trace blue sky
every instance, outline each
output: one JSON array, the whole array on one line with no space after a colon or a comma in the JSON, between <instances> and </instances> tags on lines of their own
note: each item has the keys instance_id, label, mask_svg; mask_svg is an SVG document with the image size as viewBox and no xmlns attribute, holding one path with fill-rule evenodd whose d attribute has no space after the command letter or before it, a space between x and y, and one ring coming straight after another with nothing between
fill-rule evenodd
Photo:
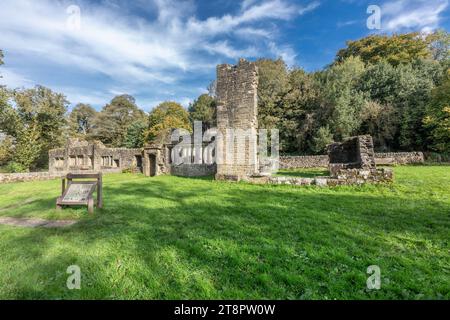
<instances>
[{"instance_id":1,"label":"blue sky","mask_svg":"<svg viewBox=\"0 0 450 320\"><path fill-rule=\"evenodd\" d=\"M301 67L309 71L317 70L332 62L337 50L345 46L345 41L362 37L374 32L385 33L416 31L429 32L437 28L450 29L450 0L359 0L200 0L196 1L168 0L2 0L0 15L0 47L5 53L5 65L0 68L0 84L12 87L31 87L39 83L65 94L73 105L80 102L90 104L99 109L116 95L126 93L135 96L140 107L148 111L164 100L174 100L186 105L205 91L208 84L215 79L215 66L220 63L235 63L240 56L252 60L262 57L283 57L289 66ZM367 23L369 5L377 5L381 10L381 30L368 30ZM76 8L80 9L79 21Z\"/></svg>"}]
</instances>

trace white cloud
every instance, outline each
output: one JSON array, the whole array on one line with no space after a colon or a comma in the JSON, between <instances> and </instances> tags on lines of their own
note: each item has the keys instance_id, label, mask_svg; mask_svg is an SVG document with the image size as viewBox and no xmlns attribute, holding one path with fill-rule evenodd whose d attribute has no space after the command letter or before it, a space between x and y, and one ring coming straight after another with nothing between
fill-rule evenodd
<instances>
[{"instance_id":1,"label":"white cloud","mask_svg":"<svg viewBox=\"0 0 450 320\"><path fill-rule=\"evenodd\" d=\"M243 49L238 49L231 46L228 41L220 41L210 44L205 44L205 49L209 52L215 54L220 54L230 58L234 58L235 59L241 57L255 57L258 55L258 51L255 47L250 47Z\"/></svg>"},{"instance_id":2,"label":"white cloud","mask_svg":"<svg viewBox=\"0 0 450 320\"><path fill-rule=\"evenodd\" d=\"M213 71L217 63L240 57L252 57L270 55L284 57L289 64L294 63L296 54L293 49L277 42L274 36L277 28L273 22L290 20L317 8L320 2L314 1L303 6L284 0L245 0L236 14L211 17L201 20L195 16L196 6L194 1L156 0L138 0L132 4L153 15L154 19L150 20L134 15L129 11L125 12L121 11L120 2L115 0L103 0L101 5L93 5L85 0L78 0L81 10L81 30L77 31L67 28L68 15L65 9L74 2L67 0L54 1L50 0L3 0L0 12L0 47L9 55L19 54L30 64L44 64L50 68L61 68L67 72L69 77L72 72L89 74L93 77L99 74L105 75L114 83L138 86L156 84L174 86L190 73L198 74ZM22 67L22 74L3 68L4 80L10 86L28 86L32 84L31 77L26 75L26 69ZM100 93L78 92L79 88L75 84L73 91L66 87L71 102L83 101L95 104L107 96Z\"/></svg>"},{"instance_id":3,"label":"white cloud","mask_svg":"<svg viewBox=\"0 0 450 320\"><path fill-rule=\"evenodd\" d=\"M297 55L293 49L289 46L288 45L282 46L281 47L276 45L275 43L271 42L270 44L269 42L269 47L272 54L277 58L282 58L289 67L295 66L296 62Z\"/></svg>"},{"instance_id":4,"label":"white cloud","mask_svg":"<svg viewBox=\"0 0 450 320\"><path fill-rule=\"evenodd\" d=\"M281 0L270 0L257 3L249 2L237 16L211 17L205 20L198 20L194 17L185 17L193 11L188 2L181 6L179 2L154 0L159 11L158 21L150 22L136 18L133 23L110 9L111 6L90 8L81 6L81 30L77 32L66 28L67 15L64 6L48 0L35 1L27 0L9 0L3 2L0 14L0 30L2 30L2 45L7 49L39 55L63 65L72 65L95 72L102 72L112 77L123 75L131 80L146 81L156 80L169 83L175 80L165 72L169 69L189 70L197 56L191 53L199 49L211 52L211 48L217 47L214 53L228 57L234 57L236 53L254 52L253 48L245 49L240 46L239 50L231 48L229 44L225 47L223 42L211 41L214 36L232 31L268 37L269 33L263 29L249 27L250 23L274 19L287 20L311 10L317 6L317 1L303 8Z\"/></svg>"},{"instance_id":5,"label":"white cloud","mask_svg":"<svg viewBox=\"0 0 450 320\"><path fill-rule=\"evenodd\" d=\"M61 86L63 87L52 87L51 89L57 92L63 92L69 102L73 105L80 103L84 103L89 104L94 106L98 105L99 106L103 106L111 100L114 95L113 95L105 90L106 92L95 90L86 91L86 89L78 87L67 87Z\"/></svg>"},{"instance_id":6,"label":"white cloud","mask_svg":"<svg viewBox=\"0 0 450 320\"><path fill-rule=\"evenodd\" d=\"M320 6L320 2L319 1L315 1L311 3L304 7L301 7L298 12L298 14L302 15L314 10Z\"/></svg>"},{"instance_id":7,"label":"white cloud","mask_svg":"<svg viewBox=\"0 0 450 320\"><path fill-rule=\"evenodd\" d=\"M363 23L363 21L357 20L347 20L349 21L339 22L337 23L337 27L341 28L342 27L346 27L354 25L359 23Z\"/></svg>"},{"instance_id":8,"label":"white cloud","mask_svg":"<svg viewBox=\"0 0 450 320\"><path fill-rule=\"evenodd\" d=\"M384 30L392 32L405 31L417 31L428 32L439 27L439 24L442 18L441 14L442 14L449 4L449 0L400 0L387 2L381 7L383 31Z\"/></svg>"},{"instance_id":9,"label":"white cloud","mask_svg":"<svg viewBox=\"0 0 450 320\"><path fill-rule=\"evenodd\" d=\"M25 76L13 70L14 69L6 68L2 67L0 70L0 85L7 86L11 88L16 88L32 86L33 82Z\"/></svg>"}]
</instances>

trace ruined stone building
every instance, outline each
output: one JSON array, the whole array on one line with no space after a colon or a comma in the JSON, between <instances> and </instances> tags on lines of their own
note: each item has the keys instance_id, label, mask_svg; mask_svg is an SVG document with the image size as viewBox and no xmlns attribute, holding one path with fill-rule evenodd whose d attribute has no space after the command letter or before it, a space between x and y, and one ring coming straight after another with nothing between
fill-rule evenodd
<instances>
[{"instance_id":1,"label":"ruined stone building","mask_svg":"<svg viewBox=\"0 0 450 320\"><path fill-rule=\"evenodd\" d=\"M49 173L68 172L82 172L86 171L107 172L122 172L124 169L142 172L143 168L142 149L106 148L101 142L97 141L92 143L78 139L70 139L64 148L49 150Z\"/></svg>"},{"instance_id":2,"label":"ruined stone building","mask_svg":"<svg viewBox=\"0 0 450 320\"><path fill-rule=\"evenodd\" d=\"M329 164L330 176L315 179L301 178L271 177L271 173L265 174L265 169L271 167L270 161L263 153L261 138L258 134L258 104L257 100L258 70L255 63L241 59L236 66L225 64L217 66L217 128L210 130L205 133L194 124L194 134L186 132L182 135L177 131L169 130L155 141L141 149L108 148L98 141L90 143L76 139L71 139L64 148L49 151L49 173L76 172L83 171L120 172L126 170L133 172L141 172L148 176L154 176L166 174L189 177L215 175L216 179L237 181L244 180L259 183L284 183L300 185L309 184L332 185L392 181L392 171L376 168L375 155L371 136L361 136L350 138L340 143L334 143L328 147L328 156L294 157L287 159L290 163L301 162L313 162L320 165Z\"/></svg>"},{"instance_id":3,"label":"ruined stone building","mask_svg":"<svg viewBox=\"0 0 450 320\"><path fill-rule=\"evenodd\" d=\"M155 176L165 174L170 174L189 177L194 176L201 176L214 175L216 171L216 167L214 163L185 163L177 165L173 162L175 149L173 144L167 140L163 143L150 145L143 148L136 149L118 148L107 148L99 141L91 142L84 141L77 139L70 139L64 148L49 150L49 172L52 174L74 172L97 172L110 173L127 171L144 173L147 176ZM186 158L191 156L192 147L186 147L181 150Z\"/></svg>"},{"instance_id":4,"label":"ruined stone building","mask_svg":"<svg viewBox=\"0 0 450 320\"><path fill-rule=\"evenodd\" d=\"M334 143L328 146L329 168L331 178L336 180L336 184L349 184L369 182L385 182L392 181L393 175L392 170L382 169L377 169L376 165L373 138L369 135L363 135L346 139L342 142L338 143Z\"/></svg>"},{"instance_id":5,"label":"ruined stone building","mask_svg":"<svg viewBox=\"0 0 450 320\"><path fill-rule=\"evenodd\" d=\"M258 120L257 100L258 70L256 64L245 60L241 59L236 66L226 65L219 65L217 69L217 125L218 133L217 146L218 158L216 179L240 180L258 173L257 138Z\"/></svg>"},{"instance_id":6,"label":"ruined stone building","mask_svg":"<svg viewBox=\"0 0 450 320\"><path fill-rule=\"evenodd\" d=\"M155 142L141 149L107 148L100 142L89 143L75 139L71 140L64 148L49 151L49 171L53 173L58 172L88 171L117 172L125 170L138 171L150 176L169 174L188 177L214 175L219 179L241 180L258 172L257 143L257 95L258 73L256 64L242 59L234 66L224 64L217 67L217 119L218 125L217 130L211 132L211 137L205 142L200 136L200 144L179 144L179 141L171 141L171 131L162 136ZM175 163L176 157L184 159L182 163ZM210 141L215 141L215 149L210 146ZM195 142L195 136L190 140Z\"/></svg>"}]
</instances>

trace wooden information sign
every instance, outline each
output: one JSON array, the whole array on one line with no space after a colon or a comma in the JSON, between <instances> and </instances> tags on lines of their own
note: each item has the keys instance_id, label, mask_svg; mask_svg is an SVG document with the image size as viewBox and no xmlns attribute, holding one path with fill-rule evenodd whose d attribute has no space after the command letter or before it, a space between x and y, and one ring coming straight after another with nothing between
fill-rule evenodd
<instances>
[{"instance_id":1,"label":"wooden information sign","mask_svg":"<svg viewBox=\"0 0 450 320\"><path fill-rule=\"evenodd\" d=\"M62 195L57 199L56 204L58 209L61 209L65 206L70 206L87 205L89 214L94 213L94 208L95 204L99 208L103 208L102 185L102 173L96 174L68 174L67 177L62 179ZM93 195L96 190L97 192L97 198L95 202ZM84 181L75 181L82 179ZM66 179L68 183L66 188Z\"/></svg>"}]
</instances>

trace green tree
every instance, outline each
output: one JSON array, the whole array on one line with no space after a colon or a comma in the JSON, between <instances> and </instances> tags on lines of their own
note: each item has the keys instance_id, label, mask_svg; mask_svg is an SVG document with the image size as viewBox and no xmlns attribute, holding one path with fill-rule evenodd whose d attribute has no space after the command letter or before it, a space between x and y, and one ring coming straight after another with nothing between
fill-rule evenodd
<instances>
[{"instance_id":1,"label":"green tree","mask_svg":"<svg viewBox=\"0 0 450 320\"><path fill-rule=\"evenodd\" d=\"M395 34L391 36L387 35L373 35L354 41L348 41L346 48L342 49L337 53L336 62L341 63L350 57L359 57L365 63L374 64L384 60L393 65L397 65L411 62L418 59L431 58L431 52L427 40L422 37L419 33Z\"/></svg>"},{"instance_id":2,"label":"green tree","mask_svg":"<svg viewBox=\"0 0 450 320\"><path fill-rule=\"evenodd\" d=\"M216 124L216 102L214 98L207 94L203 94L196 100L190 105L188 109L191 122L198 121L202 121L204 131L215 126Z\"/></svg>"},{"instance_id":3,"label":"green tree","mask_svg":"<svg viewBox=\"0 0 450 320\"><path fill-rule=\"evenodd\" d=\"M9 111L9 117L16 121L14 131L11 135L15 137L17 141L15 161L28 166L37 167L45 167L48 163L48 150L62 146L65 141L65 132L67 125L66 119L67 105L68 103L64 95L56 93L49 89L42 86L37 86L32 89L15 90L13 98L15 102L16 108ZM27 156L22 160L16 157L21 155ZM36 152L36 155L31 156L30 152Z\"/></svg>"},{"instance_id":4,"label":"green tree","mask_svg":"<svg viewBox=\"0 0 450 320\"><path fill-rule=\"evenodd\" d=\"M360 114L362 109L366 102L367 95L357 87L364 73L365 69L364 63L357 57L351 57L341 63L332 66L320 75L322 83L322 90L324 101L321 107L325 109L321 112L330 116L328 121L327 121L336 141L343 139L355 134L358 130L361 124Z\"/></svg>"},{"instance_id":5,"label":"green tree","mask_svg":"<svg viewBox=\"0 0 450 320\"><path fill-rule=\"evenodd\" d=\"M17 110L13 108L10 102L13 96L12 92L3 87L0 87L0 130L8 135L15 137L17 130L20 125L20 119Z\"/></svg>"},{"instance_id":6,"label":"green tree","mask_svg":"<svg viewBox=\"0 0 450 320\"><path fill-rule=\"evenodd\" d=\"M71 112L69 118L69 123L70 131L71 135L75 135L87 139L91 136L93 132L93 128L97 114L96 110L89 105L80 103L75 106Z\"/></svg>"},{"instance_id":7,"label":"green tree","mask_svg":"<svg viewBox=\"0 0 450 320\"><path fill-rule=\"evenodd\" d=\"M326 127L320 127L315 134L312 139L312 142L311 147L314 152L318 154L322 154L326 152L327 148L327 146L333 143L333 135L330 130L328 126L324 126Z\"/></svg>"},{"instance_id":8,"label":"green tree","mask_svg":"<svg viewBox=\"0 0 450 320\"><path fill-rule=\"evenodd\" d=\"M124 146L127 148L140 148L144 146L145 142L145 132L148 127L148 123L143 120L139 120L134 122L127 128L127 133L125 137Z\"/></svg>"},{"instance_id":9,"label":"green tree","mask_svg":"<svg viewBox=\"0 0 450 320\"><path fill-rule=\"evenodd\" d=\"M320 95L319 85L315 78L314 74L309 74L301 69L295 69L289 72L288 79L284 94L280 98L277 109L278 127L280 131L281 149L284 153L309 153L311 150L310 140L320 121L320 116L318 107Z\"/></svg>"},{"instance_id":10,"label":"green tree","mask_svg":"<svg viewBox=\"0 0 450 320\"><path fill-rule=\"evenodd\" d=\"M146 141L155 141L163 135L167 130L176 129L185 129L191 132L192 128L189 118L189 113L178 103L168 101L170 102L164 102L159 105L150 113L149 118L149 127L146 133Z\"/></svg>"},{"instance_id":11,"label":"green tree","mask_svg":"<svg viewBox=\"0 0 450 320\"><path fill-rule=\"evenodd\" d=\"M103 142L105 145L113 147L120 147L124 146L126 134L129 126L134 122L145 118L145 113L137 106L133 97L128 95L120 95L113 98L111 102L104 107L95 119L93 137Z\"/></svg>"},{"instance_id":12,"label":"green tree","mask_svg":"<svg viewBox=\"0 0 450 320\"><path fill-rule=\"evenodd\" d=\"M15 165L14 167L23 168L26 172L37 167L36 163L42 155L42 153L46 153L48 149L44 147L39 126L35 123L31 123L30 125L27 125L21 129L17 139L14 151L13 159L12 164L19 164L19 166Z\"/></svg>"},{"instance_id":13,"label":"green tree","mask_svg":"<svg viewBox=\"0 0 450 320\"><path fill-rule=\"evenodd\" d=\"M425 109L431 98L431 91L438 83L442 82L443 75L441 66L438 62L430 60L417 60L413 63L394 66L384 61L368 67L360 82L360 90L367 93L371 100L383 106L384 110L379 113L380 118L371 120L379 123L378 133L368 132L376 137L375 144L383 149L401 149L410 150L414 149L423 150L427 148L426 133L422 120L425 115ZM364 118L366 129L370 118Z\"/></svg>"},{"instance_id":14,"label":"green tree","mask_svg":"<svg viewBox=\"0 0 450 320\"><path fill-rule=\"evenodd\" d=\"M432 99L426 110L426 115L424 119L424 124L429 131L430 138L432 145L432 149L437 150L435 151L450 153L450 70L448 70L447 76L444 82L433 90L432 95Z\"/></svg>"},{"instance_id":15,"label":"green tree","mask_svg":"<svg viewBox=\"0 0 450 320\"><path fill-rule=\"evenodd\" d=\"M3 134L3 136L0 132L0 166L4 166L5 165L12 160L14 151L14 139L10 136Z\"/></svg>"},{"instance_id":16,"label":"green tree","mask_svg":"<svg viewBox=\"0 0 450 320\"><path fill-rule=\"evenodd\" d=\"M281 111L280 110L280 105L283 97L288 88L289 77L287 67L285 63L282 59L275 60L267 59L261 59L256 61L258 68L259 75L258 92L258 122L260 127L268 129L275 128L279 125Z\"/></svg>"}]
</instances>

